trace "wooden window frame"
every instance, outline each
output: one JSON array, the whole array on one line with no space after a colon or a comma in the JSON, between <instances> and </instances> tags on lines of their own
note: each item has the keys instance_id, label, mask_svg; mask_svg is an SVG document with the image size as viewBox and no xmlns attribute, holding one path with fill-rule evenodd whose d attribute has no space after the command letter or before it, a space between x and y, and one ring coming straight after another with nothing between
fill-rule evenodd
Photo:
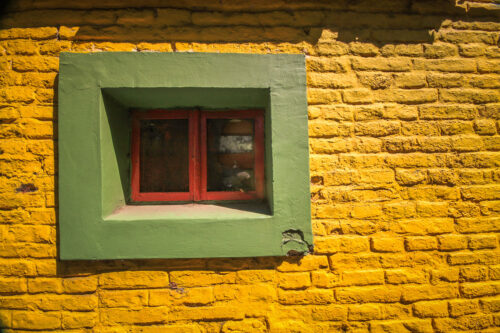
<instances>
[{"instance_id":1,"label":"wooden window frame","mask_svg":"<svg viewBox=\"0 0 500 333\"><path fill-rule=\"evenodd\" d=\"M218 111L188 110L171 110L156 109L146 111L132 110L131 168L131 200L136 203L145 202L189 202L212 201L234 201L264 199L265 193L264 158L264 110L240 110ZM187 119L189 123L188 143L189 147L189 192L140 192L140 121L145 119ZM255 190L246 192L228 191L207 191L207 119L254 119L254 166Z\"/></svg>"}]
</instances>

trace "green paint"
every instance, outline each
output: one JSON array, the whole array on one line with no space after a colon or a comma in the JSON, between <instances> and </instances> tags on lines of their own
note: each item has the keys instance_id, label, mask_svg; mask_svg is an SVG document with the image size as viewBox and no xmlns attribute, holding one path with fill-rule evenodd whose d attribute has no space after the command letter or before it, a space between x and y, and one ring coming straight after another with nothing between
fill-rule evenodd
<instances>
[{"instance_id":1,"label":"green paint","mask_svg":"<svg viewBox=\"0 0 500 333\"><path fill-rule=\"evenodd\" d=\"M119 53L85 54L62 53L60 61L59 100L59 193L60 259L173 258L277 256L284 255L291 249L303 251L305 244L312 244L310 213L306 91L304 56L299 55L273 55L178 53ZM190 108L194 107L205 109L237 109L262 108L266 110L266 203L200 204L131 206L126 204L129 193L130 108ZM284 242L284 232L298 229L301 233L301 242L291 241Z\"/></svg>"}]
</instances>

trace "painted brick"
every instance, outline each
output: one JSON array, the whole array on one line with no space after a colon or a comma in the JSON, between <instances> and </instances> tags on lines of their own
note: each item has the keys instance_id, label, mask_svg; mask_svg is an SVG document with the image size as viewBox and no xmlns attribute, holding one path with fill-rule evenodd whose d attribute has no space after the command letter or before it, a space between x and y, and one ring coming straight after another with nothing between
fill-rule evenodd
<instances>
[{"instance_id":1,"label":"painted brick","mask_svg":"<svg viewBox=\"0 0 500 333\"><path fill-rule=\"evenodd\" d=\"M12 2L0 32L0 239L0 325L6 332L25 331L180 332L317 332L355 331L366 332L494 331L500 324L498 237L500 205L499 189L500 113L499 24L490 19L489 2L469 1L457 5L403 0L372 2L302 2L264 1L224 3L189 0L172 7L134 1L105 3L93 0L62 6L59 2ZM57 262L56 220L57 148L57 84L60 52L151 52L298 53L306 55L312 198L316 254L295 258L267 258L74 262ZM39 190L33 193L16 193L20 184L34 183Z\"/></svg>"},{"instance_id":2,"label":"painted brick","mask_svg":"<svg viewBox=\"0 0 500 333\"><path fill-rule=\"evenodd\" d=\"M296 273L284 273L278 274L278 286L283 289L303 289L309 287L311 284L311 278L309 272L300 272Z\"/></svg>"},{"instance_id":3,"label":"painted brick","mask_svg":"<svg viewBox=\"0 0 500 333\"><path fill-rule=\"evenodd\" d=\"M123 272L103 273L99 278L99 285L103 288L110 289L144 288L165 287L169 284L168 275L166 272L131 271L127 271Z\"/></svg>"},{"instance_id":4,"label":"painted brick","mask_svg":"<svg viewBox=\"0 0 500 333\"><path fill-rule=\"evenodd\" d=\"M413 304L413 310L416 316L421 318L434 317L449 317L448 306L448 301L424 301L422 302L418 302Z\"/></svg>"}]
</instances>

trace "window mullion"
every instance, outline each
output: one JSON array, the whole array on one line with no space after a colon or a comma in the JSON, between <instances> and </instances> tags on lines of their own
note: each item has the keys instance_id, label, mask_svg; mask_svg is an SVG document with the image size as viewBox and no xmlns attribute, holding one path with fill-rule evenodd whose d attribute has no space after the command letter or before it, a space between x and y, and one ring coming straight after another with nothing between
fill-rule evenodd
<instances>
[{"instance_id":1,"label":"window mullion","mask_svg":"<svg viewBox=\"0 0 500 333\"><path fill-rule=\"evenodd\" d=\"M192 200L197 201L201 200L200 196L202 183L201 180L201 169L200 146L200 139L201 141L200 132L200 110L193 110L190 114L190 124L192 132L190 146L191 152L190 171L190 186L192 185L190 191L192 194Z\"/></svg>"}]
</instances>

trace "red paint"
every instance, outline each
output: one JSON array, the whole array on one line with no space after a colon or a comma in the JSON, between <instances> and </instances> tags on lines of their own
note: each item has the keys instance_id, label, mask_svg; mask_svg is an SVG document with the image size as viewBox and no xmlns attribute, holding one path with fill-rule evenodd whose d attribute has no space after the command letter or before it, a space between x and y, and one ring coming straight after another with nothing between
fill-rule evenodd
<instances>
[{"instance_id":1,"label":"red paint","mask_svg":"<svg viewBox=\"0 0 500 333\"><path fill-rule=\"evenodd\" d=\"M132 134L131 161L132 165L131 186L131 201L141 202L166 201L242 200L261 199L265 197L264 158L264 110L203 111L195 110L156 110L142 111L134 110L132 114ZM140 192L140 119L189 119L189 192ZM207 129L206 123L207 119L236 119L253 119L255 124L254 131L254 165L255 191L244 192L218 191L207 191Z\"/></svg>"}]
</instances>

